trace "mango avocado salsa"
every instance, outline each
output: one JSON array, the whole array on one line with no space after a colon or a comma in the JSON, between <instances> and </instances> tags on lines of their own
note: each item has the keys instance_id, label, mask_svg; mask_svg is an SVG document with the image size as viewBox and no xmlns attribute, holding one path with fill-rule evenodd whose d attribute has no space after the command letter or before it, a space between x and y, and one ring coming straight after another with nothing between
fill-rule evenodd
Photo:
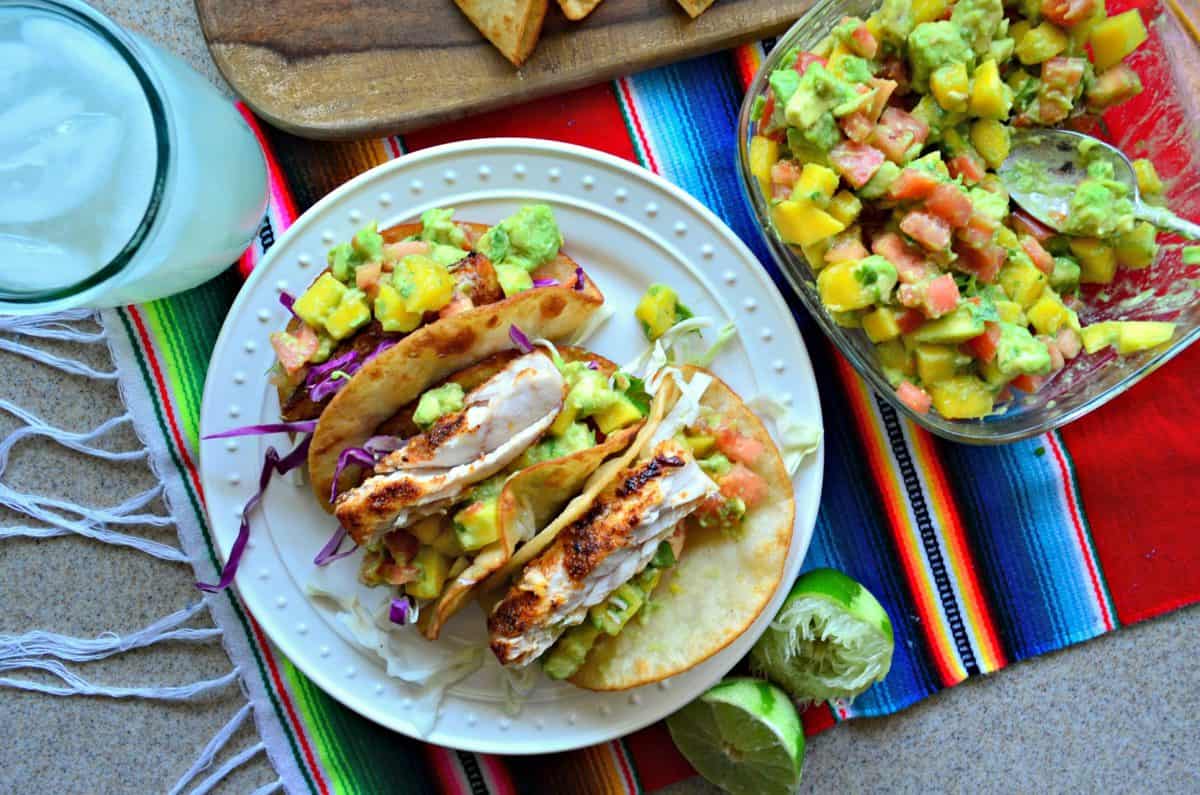
<instances>
[{"instance_id":1,"label":"mango avocado salsa","mask_svg":"<svg viewBox=\"0 0 1200 795\"><path fill-rule=\"evenodd\" d=\"M858 328L874 343L883 371L904 403L919 413L935 409L946 418L978 418L992 413L1016 391L1034 392L1078 354L1112 344L1123 355L1156 346L1171 339L1174 324L1108 322L1084 329L1078 318L1080 284L1110 283L1118 267L1147 268L1157 253L1156 228L1133 217L1128 187L1114 179L1111 165L1098 158L1089 161L1086 177L1070 197L1065 234L1055 232L1013 206L996 172L1009 156L1012 128L1059 125L1082 113L1098 113L1141 92L1141 82L1125 60L1148 36L1137 10L1108 17L1102 0L1022 0L887 0L867 19L846 17L811 51L786 52L751 111L756 131L749 144L749 165L770 207L770 222L776 234L806 258L816 275L816 289L827 312L842 327ZM670 300L648 295L637 313L650 336L670 316ZM1151 201L1162 195L1163 185L1148 159L1135 162L1140 192Z\"/></svg>"}]
</instances>

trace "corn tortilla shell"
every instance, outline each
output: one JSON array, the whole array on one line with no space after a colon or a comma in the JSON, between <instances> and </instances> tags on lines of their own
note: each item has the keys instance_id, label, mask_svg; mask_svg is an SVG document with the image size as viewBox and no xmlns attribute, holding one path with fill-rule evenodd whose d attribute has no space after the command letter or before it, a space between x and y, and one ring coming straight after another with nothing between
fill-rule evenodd
<instances>
[{"instance_id":1,"label":"corn tortilla shell","mask_svg":"<svg viewBox=\"0 0 1200 795\"><path fill-rule=\"evenodd\" d=\"M333 512L329 501L337 459L343 449L360 446L385 422L434 383L491 355L514 347L508 332L516 324L532 339L562 340L574 334L601 305L605 297L585 274L583 291L574 289L576 263L561 253L556 260L534 271L534 278L555 278L560 284L529 290L492 304L484 305L418 329L364 365L337 394L322 413L310 445L308 464L313 493L326 512ZM340 482L341 490L362 476L358 467L347 467Z\"/></svg>"},{"instance_id":2,"label":"corn tortilla shell","mask_svg":"<svg viewBox=\"0 0 1200 795\"><path fill-rule=\"evenodd\" d=\"M564 14L569 20L576 21L586 18L603 0L557 0Z\"/></svg>"},{"instance_id":3,"label":"corn tortilla shell","mask_svg":"<svg viewBox=\"0 0 1200 795\"><path fill-rule=\"evenodd\" d=\"M793 530L795 507L792 485L780 453L761 422L725 383L715 377L701 402L729 418L764 445L764 453L751 468L768 483L769 492L764 501L746 516L738 538L714 528L700 528L697 523L688 522L685 546L677 564L666 572L651 596L649 611L635 615L616 637L602 636L570 682L589 690L622 690L662 680L687 670L714 655L740 636L757 618L777 588L782 577Z\"/></svg>"},{"instance_id":4,"label":"corn tortilla shell","mask_svg":"<svg viewBox=\"0 0 1200 795\"><path fill-rule=\"evenodd\" d=\"M514 65L519 66L526 60L536 45L548 6L548 0L455 0L456 5L497 49Z\"/></svg>"},{"instance_id":5,"label":"corn tortilla shell","mask_svg":"<svg viewBox=\"0 0 1200 795\"><path fill-rule=\"evenodd\" d=\"M713 4L714 0L678 0L679 5L693 18L697 17L709 8Z\"/></svg>"}]
</instances>

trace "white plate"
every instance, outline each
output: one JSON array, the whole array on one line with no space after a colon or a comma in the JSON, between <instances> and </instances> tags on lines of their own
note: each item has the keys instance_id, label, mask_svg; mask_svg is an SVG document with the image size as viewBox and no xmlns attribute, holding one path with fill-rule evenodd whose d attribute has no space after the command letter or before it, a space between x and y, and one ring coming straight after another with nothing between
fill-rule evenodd
<instances>
[{"instance_id":1,"label":"white plate","mask_svg":"<svg viewBox=\"0 0 1200 795\"><path fill-rule=\"evenodd\" d=\"M697 314L737 322L739 339L723 351L712 368L746 399L761 392L789 394L798 419L821 425L818 395L807 353L785 302L753 255L719 219L680 189L627 162L584 148L536 140L496 139L437 146L382 165L339 188L307 212L277 242L238 295L217 341L204 391L201 434L278 419L277 397L264 376L273 359L267 336L287 321L277 296L282 289L300 293L323 266L326 250L374 218L384 229L438 205L455 207L459 219L495 223L532 200L552 204L566 240L565 249L600 286L616 313L586 345L617 362L629 361L644 346L631 310L650 281L670 283ZM718 680L748 651L779 606L808 548L819 500L824 448L805 462L795 480L797 518L781 587L750 629L720 653L678 677L630 691L602 695L541 679L518 716L505 714L500 670L489 652L484 668L449 691L428 741L462 749L507 754L551 752L584 746L623 735L672 713ZM301 478L291 475L270 485L263 508L253 516L251 540L236 579L241 595L267 634L300 669L329 694L360 714L402 733L416 736L414 689L387 674L377 658L348 641L331 604L306 597L304 586L317 571L310 561L336 526L317 506ZM280 435L202 442L201 472L214 534L226 557L236 536L241 507L254 490L266 447L288 450L288 438ZM425 662L448 656L455 639L487 644L482 612L473 604L454 619L443 634L450 642L427 643L415 632L405 638L405 653ZM357 554L319 572L347 589L360 588L368 605L383 601L383 591L356 585Z\"/></svg>"}]
</instances>

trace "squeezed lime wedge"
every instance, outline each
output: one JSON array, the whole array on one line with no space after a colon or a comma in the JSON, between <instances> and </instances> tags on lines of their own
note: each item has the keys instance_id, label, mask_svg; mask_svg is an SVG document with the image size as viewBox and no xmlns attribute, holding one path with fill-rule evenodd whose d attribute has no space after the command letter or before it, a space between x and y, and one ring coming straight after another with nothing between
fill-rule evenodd
<instances>
[{"instance_id":1,"label":"squeezed lime wedge","mask_svg":"<svg viewBox=\"0 0 1200 795\"><path fill-rule=\"evenodd\" d=\"M802 575L796 582L778 614L750 653L751 668L781 686L800 704L837 699L852 699L886 676L891 666L894 648L893 627L883 607L865 587L845 574L831 569L817 569Z\"/></svg>"},{"instance_id":2,"label":"squeezed lime wedge","mask_svg":"<svg viewBox=\"0 0 1200 795\"><path fill-rule=\"evenodd\" d=\"M735 795L782 795L795 792L800 784L805 748L803 728L795 708L785 692L768 682L747 678L730 678L720 683L667 719L667 726L678 749L705 779Z\"/></svg>"}]
</instances>

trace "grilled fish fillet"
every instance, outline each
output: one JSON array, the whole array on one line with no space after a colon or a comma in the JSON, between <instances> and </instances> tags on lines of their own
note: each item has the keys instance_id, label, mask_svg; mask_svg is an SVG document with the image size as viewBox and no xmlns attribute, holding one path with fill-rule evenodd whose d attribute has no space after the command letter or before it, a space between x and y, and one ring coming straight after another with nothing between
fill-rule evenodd
<instances>
[{"instance_id":1,"label":"grilled fish fillet","mask_svg":"<svg viewBox=\"0 0 1200 795\"><path fill-rule=\"evenodd\" d=\"M408 440L404 447L388 455L376 466L374 475L338 498L334 513L355 541L361 545L394 528L405 527L419 519L446 509L471 485L493 475L515 459L551 425L561 409L567 389L565 380L548 356L538 351L515 359L502 370L465 396L464 410L441 418L425 432Z\"/></svg>"},{"instance_id":2,"label":"grilled fish fillet","mask_svg":"<svg viewBox=\"0 0 1200 795\"><path fill-rule=\"evenodd\" d=\"M717 490L716 484L705 474L687 449L671 439L659 444L650 456L621 472L611 485L599 494L586 514L564 529L540 556L531 561L489 617L490 646L502 665L525 666L543 654L567 628L583 621L588 608L601 602L648 565L660 543L672 535L677 524Z\"/></svg>"}]
</instances>

